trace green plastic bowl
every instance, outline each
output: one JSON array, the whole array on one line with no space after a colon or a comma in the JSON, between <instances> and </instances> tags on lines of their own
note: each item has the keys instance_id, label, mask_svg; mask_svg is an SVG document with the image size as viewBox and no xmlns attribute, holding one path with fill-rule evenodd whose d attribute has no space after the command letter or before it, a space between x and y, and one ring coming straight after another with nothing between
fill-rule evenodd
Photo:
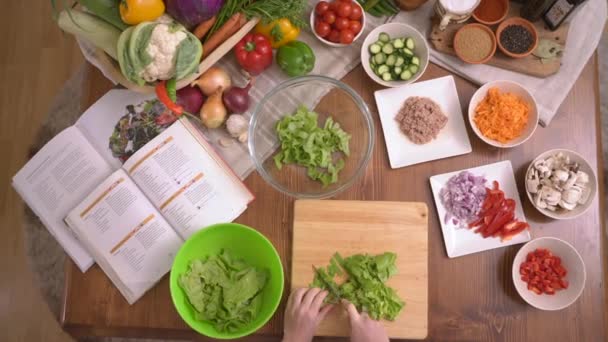
<instances>
[{"instance_id":1,"label":"green plastic bowl","mask_svg":"<svg viewBox=\"0 0 608 342\"><path fill-rule=\"evenodd\" d=\"M278 253L270 241L263 235L252 228L237 223L223 223L210 226L199 231L193 235L186 241L178 252L173 263L170 275L170 291L173 303L180 316L192 329L205 336L218 339L233 339L243 337L252 334L268 322L279 306L284 288L284 274L282 264ZM178 276L186 272L190 261L218 253L223 249L227 249L236 256L242 258L252 266L268 269L270 273L270 277L262 293L263 303L257 318L239 331L231 333L222 333L216 330L210 323L196 320L193 307L189 302L183 290L178 283Z\"/></svg>"}]
</instances>

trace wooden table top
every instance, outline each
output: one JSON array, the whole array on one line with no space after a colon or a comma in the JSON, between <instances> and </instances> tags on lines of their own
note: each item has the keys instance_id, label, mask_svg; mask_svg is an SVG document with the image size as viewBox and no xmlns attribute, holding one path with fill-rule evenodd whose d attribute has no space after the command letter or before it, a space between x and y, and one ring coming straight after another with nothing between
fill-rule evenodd
<instances>
[{"instance_id":1,"label":"wooden table top","mask_svg":"<svg viewBox=\"0 0 608 342\"><path fill-rule=\"evenodd\" d=\"M591 209L579 218L568 221L556 221L546 218L534 209L525 197L523 181L525 170L531 160L544 151L561 147L577 151L588 160L594 169L602 170L597 59L596 55L588 63L549 128L539 128L531 139L523 145L512 149L497 149L485 144L467 127L474 151L469 154L393 170L389 166L384 139L372 92L381 88L368 78L360 65L345 77L344 81L355 89L369 105L376 124L376 143L372 159L365 173L352 187L334 198L358 200L423 201L429 206L429 341L604 341L607 337L605 312L608 308L603 281L606 252L604 236L604 192L602 172L598 172L599 190ZM540 311L526 304L517 293L511 279L512 261L521 244L452 259L447 256L428 180L430 176L508 159L512 161L527 219L532 225L532 237L555 236L572 243L584 258L587 274L586 286L578 301L566 309L555 312ZM107 336L206 339L198 336L183 323L174 308L170 299L168 276L133 305L129 305L97 265L84 274L69 260L66 266L65 301L61 321L65 330L75 336ZM291 235L293 212L293 199L275 191L255 171L245 182L258 197L237 221L256 228L271 240L279 252L286 270L286 280L290 279ZM271 321L256 335L245 340L251 341L279 341L282 331L283 309L282 305ZM86 105L90 105L113 86L97 70L91 67ZM463 113L467 113L468 101L477 87L459 77L455 77ZM431 63L421 80L430 79L450 74Z\"/></svg>"}]
</instances>

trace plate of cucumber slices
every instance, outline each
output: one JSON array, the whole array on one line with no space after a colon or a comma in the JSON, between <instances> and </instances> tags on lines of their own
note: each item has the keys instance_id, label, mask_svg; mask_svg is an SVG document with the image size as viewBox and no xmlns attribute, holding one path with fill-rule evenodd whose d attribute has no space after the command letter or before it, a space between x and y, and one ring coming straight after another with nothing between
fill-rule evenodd
<instances>
[{"instance_id":1,"label":"plate of cucumber slices","mask_svg":"<svg viewBox=\"0 0 608 342\"><path fill-rule=\"evenodd\" d=\"M361 62L366 72L375 82L388 87L395 87L414 82L424 73L429 61L429 48L423 35L418 31L409 25L400 23L389 23L380 26L371 31L363 43L361 53Z\"/></svg>"}]
</instances>

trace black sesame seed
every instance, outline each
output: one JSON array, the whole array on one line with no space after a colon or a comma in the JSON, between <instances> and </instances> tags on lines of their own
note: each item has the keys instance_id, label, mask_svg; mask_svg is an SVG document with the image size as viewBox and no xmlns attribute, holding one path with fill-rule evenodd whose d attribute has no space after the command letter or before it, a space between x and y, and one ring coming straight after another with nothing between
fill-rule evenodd
<instances>
[{"instance_id":1,"label":"black sesame seed","mask_svg":"<svg viewBox=\"0 0 608 342\"><path fill-rule=\"evenodd\" d=\"M519 54L524 53L528 51L532 45L534 41L532 34L524 27L520 25L509 25L504 29L500 35L500 41L503 47L509 51L513 53Z\"/></svg>"}]
</instances>

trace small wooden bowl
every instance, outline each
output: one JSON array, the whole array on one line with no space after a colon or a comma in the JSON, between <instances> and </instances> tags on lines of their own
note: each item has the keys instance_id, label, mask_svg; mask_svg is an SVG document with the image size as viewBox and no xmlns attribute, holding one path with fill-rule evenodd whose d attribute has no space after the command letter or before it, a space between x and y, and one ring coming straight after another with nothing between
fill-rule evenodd
<instances>
[{"instance_id":1,"label":"small wooden bowl","mask_svg":"<svg viewBox=\"0 0 608 342\"><path fill-rule=\"evenodd\" d=\"M510 5L509 4L509 0L481 0L480 4L477 7L474 11L472 15L475 20L480 23L491 26L499 23L505 19L509 12ZM480 9L484 6L493 6L491 5L497 6L501 6L502 11L502 15L498 18L493 20L489 20L488 18L483 18L480 14Z\"/></svg>"},{"instance_id":2,"label":"small wooden bowl","mask_svg":"<svg viewBox=\"0 0 608 342\"><path fill-rule=\"evenodd\" d=\"M470 64L481 64L485 63L493 57L495 53L497 44L496 39L492 30L486 26L481 24L475 23L465 25L459 29L454 36L453 44L456 55L463 61ZM481 60L477 61L468 60L463 56L459 50L457 43L458 38L461 33L465 30L473 28L477 28L481 29L486 32L489 36L492 42L492 48L490 54L486 57Z\"/></svg>"},{"instance_id":3,"label":"small wooden bowl","mask_svg":"<svg viewBox=\"0 0 608 342\"><path fill-rule=\"evenodd\" d=\"M530 22L520 17L511 17L500 24L497 29L495 36L498 47L504 54L510 57L515 58L522 58L527 56L531 54L536 48L538 44L538 33L534 25ZM511 25L517 25L522 26L532 34L533 39L533 43L529 49L525 52L520 54L511 52L502 45L500 40L500 36L504 29Z\"/></svg>"}]
</instances>

